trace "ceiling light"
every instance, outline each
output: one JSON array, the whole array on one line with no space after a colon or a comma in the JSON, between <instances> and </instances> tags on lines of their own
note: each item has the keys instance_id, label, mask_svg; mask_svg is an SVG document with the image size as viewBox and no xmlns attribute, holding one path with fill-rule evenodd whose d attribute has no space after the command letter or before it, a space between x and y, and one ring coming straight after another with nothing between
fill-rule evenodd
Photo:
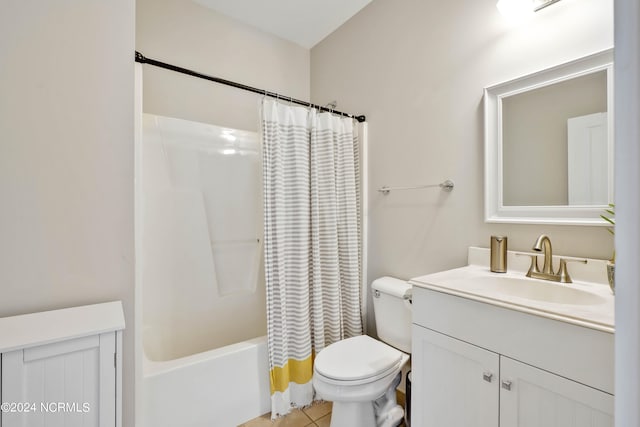
<instances>
[{"instance_id":1,"label":"ceiling light","mask_svg":"<svg viewBox=\"0 0 640 427\"><path fill-rule=\"evenodd\" d=\"M517 21L522 21L532 16L534 13L561 0L499 0L496 5L501 14L510 20Z\"/></svg>"},{"instance_id":2,"label":"ceiling light","mask_svg":"<svg viewBox=\"0 0 640 427\"><path fill-rule=\"evenodd\" d=\"M531 0L499 0L496 5L501 14L510 20L515 21L521 21L525 20L533 15L534 11L533 5Z\"/></svg>"},{"instance_id":3,"label":"ceiling light","mask_svg":"<svg viewBox=\"0 0 640 427\"><path fill-rule=\"evenodd\" d=\"M560 0L533 0L533 8L536 12L559 1Z\"/></svg>"}]
</instances>

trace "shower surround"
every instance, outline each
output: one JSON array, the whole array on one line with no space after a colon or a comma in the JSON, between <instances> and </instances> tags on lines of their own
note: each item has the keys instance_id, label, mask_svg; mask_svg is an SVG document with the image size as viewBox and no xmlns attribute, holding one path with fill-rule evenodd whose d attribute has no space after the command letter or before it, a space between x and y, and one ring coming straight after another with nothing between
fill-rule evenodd
<instances>
[{"instance_id":1,"label":"shower surround","mask_svg":"<svg viewBox=\"0 0 640 427\"><path fill-rule=\"evenodd\" d=\"M149 427L235 425L269 411L268 365L266 343L266 311L262 250L262 208L259 136L255 133L172 118L144 114L142 122L143 136L139 147L138 178L139 228L141 259L140 287L142 314L142 370L141 405L143 425Z\"/></svg>"}]
</instances>

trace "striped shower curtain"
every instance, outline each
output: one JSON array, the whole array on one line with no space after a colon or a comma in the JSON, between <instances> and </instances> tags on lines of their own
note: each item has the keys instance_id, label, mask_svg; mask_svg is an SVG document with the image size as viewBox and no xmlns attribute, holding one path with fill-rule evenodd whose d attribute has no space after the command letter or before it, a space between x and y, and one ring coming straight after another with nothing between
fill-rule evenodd
<instances>
[{"instance_id":1,"label":"striped shower curtain","mask_svg":"<svg viewBox=\"0 0 640 427\"><path fill-rule=\"evenodd\" d=\"M272 418L288 413L292 408L311 404L314 394L311 382L313 371L313 356L329 344L348 337L362 334L361 308L361 234L359 153L357 129L352 120L302 107L295 107L265 98L262 105L265 267L267 302L267 318L272 410Z\"/></svg>"}]
</instances>

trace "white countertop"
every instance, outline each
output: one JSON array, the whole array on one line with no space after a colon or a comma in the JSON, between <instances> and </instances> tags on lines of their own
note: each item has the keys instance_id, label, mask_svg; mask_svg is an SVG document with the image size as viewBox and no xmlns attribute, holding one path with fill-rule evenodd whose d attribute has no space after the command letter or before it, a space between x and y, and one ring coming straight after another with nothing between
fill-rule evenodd
<instances>
[{"instance_id":1,"label":"white countertop","mask_svg":"<svg viewBox=\"0 0 640 427\"><path fill-rule=\"evenodd\" d=\"M516 257L514 252L510 252L508 258L510 267L507 273L494 273L489 270L489 250L482 248L469 248L469 265L459 268L417 277L409 281L412 285L506 308L537 315L610 333L614 333L614 296L606 283L602 283L602 278L606 278L606 260L589 260L586 265L570 264L569 270L574 280L572 284L566 284L525 277L529 262L528 257ZM486 286L487 281L502 281L506 283L513 279L524 280L533 285L538 283L546 289L553 291L554 287L568 287L563 296L554 302L528 298L500 291L500 288ZM586 297L587 303L571 303L571 297L574 293ZM559 263L554 256L555 266Z\"/></svg>"},{"instance_id":2,"label":"white countertop","mask_svg":"<svg viewBox=\"0 0 640 427\"><path fill-rule=\"evenodd\" d=\"M125 325L122 303L118 301L110 302L22 315L0 318L0 353L41 345L64 340L77 338L124 329Z\"/></svg>"}]
</instances>

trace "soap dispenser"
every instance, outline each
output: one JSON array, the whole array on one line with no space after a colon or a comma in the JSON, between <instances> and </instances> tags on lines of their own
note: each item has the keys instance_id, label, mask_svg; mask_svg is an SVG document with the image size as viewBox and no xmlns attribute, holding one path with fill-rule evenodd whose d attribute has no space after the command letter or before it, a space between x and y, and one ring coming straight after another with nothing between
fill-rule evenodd
<instances>
[{"instance_id":1,"label":"soap dispenser","mask_svg":"<svg viewBox=\"0 0 640 427\"><path fill-rule=\"evenodd\" d=\"M507 236L491 236L490 253L490 271L498 273L506 273L507 269Z\"/></svg>"}]
</instances>

